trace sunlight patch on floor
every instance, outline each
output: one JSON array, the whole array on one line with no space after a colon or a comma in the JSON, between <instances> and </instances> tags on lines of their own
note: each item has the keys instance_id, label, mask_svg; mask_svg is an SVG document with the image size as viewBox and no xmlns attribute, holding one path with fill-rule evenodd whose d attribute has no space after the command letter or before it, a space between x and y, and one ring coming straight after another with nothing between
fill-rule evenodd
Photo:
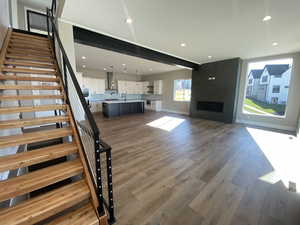
<instances>
[{"instance_id":1,"label":"sunlight patch on floor","mask_svg":"<svg viewBox=\"0 0 300 225\"><path fill-rule=\"evenodd\" d=\"M259 129L246 127L247 130L256 143L260 148L273 167L277 174L266 174L259 179L267 181L270 183L274 182L279 179L284 183L287 188L289 188L289 182L293 182L297 184L298 188L298 191L300 191L300 162L299 164L300 156L300 142L298 139L291 135Z\"/></svg>"},{"instance_id":2,"label":"sunlight patch on floor","mask_svg":"<svg viewBox=\"0 0 300 225\"><path fill-rule=\"evenodd\" d=\"M168 116L164 116L164 117L158 119L146 124L148 126L161 129L167 131L171 131L185 121L185 119L173 117Z\"/></svg>"}]
</instances>

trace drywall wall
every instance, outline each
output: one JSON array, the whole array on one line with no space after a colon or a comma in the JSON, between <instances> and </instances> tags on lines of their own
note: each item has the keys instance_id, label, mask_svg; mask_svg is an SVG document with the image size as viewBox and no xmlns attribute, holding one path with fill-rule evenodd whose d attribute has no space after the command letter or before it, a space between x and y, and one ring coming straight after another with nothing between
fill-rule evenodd
<instances>
[{"instance_id":1,"label":"drywall wall","mask_svg":"<svg viewBox=\"0 0 300 225\"><path fill-rule=\"evenodd\" d=\"M146 75L142 76L142 80L145 81L163 80L162 97L162 110L165 111L174 112L178 113L189 114L189 102L181 102L175 101L173 100L174 84L174 80L181 79L191 79L192 75L192 70L182 69L184 70L179 70L163 73L150 75Z\"/></svg>"},{"instance_id":2,"label":"drywall wall","mask_svg":"<svg viewBox=\"0 0 300 225\"><path fill-rule=\"evenodd\" d=\"M6 35L8 27L10 26L9 8L8 0L1 0L0 3L0 48L2 48L2 45Z\"/></svg>"},{"instance_id":3,"label":"drywall wall","mask_svg":"<svg viewBox=\"0 0 300 225\"><path fill-rule=\"evenodd\" d=\"M10 7L11 23L13 28L17 28L17 29L19 28L18 21L19 23L18 18L18 1L16 0L10 0Z\"/></svg>"},{"instance_id":4,"label":"drywall wall","mask_svg":"<svg viewBox=\"0 0 300 225\"><path fill-rule=\"evenodd\" d=\"M105 79L105 88L107 88L107 82L106 80L107 76L105 71L93 70L89 69L77 68L77 69L81 74L82 72L82 76L86 77L90 77L102 79ZM136 81L141 81L141 77L140 75L128 74L114 73L114 79L115 81L119 80Z\"/></svg>"},{"instance_id":5,"label":"drywall wall","mask_svg":"<svg viewBox=\"0 0 300 225\"><path fill-rule=\"evenodd\" d=\"M198 71L193 71L192 78L192 94L190 108L190 113L191 117L213 120L229 123L235 122L235 118L236 110L237 100L236 96L238 91L238 87L240 76L240 71L241 61L238 57L234 59L231 59L220 61L203 64L200 66ZM220 111L211 109L198 107L198 103L203 103L207 107L211 104L219 104L224 105Z\"/></svg>"},{"instance_id":6,"label":"drywall wall","mask_svg":"<svg viewBox=\"0 0 300 225\"><path fill-rule=\"evenodd\" d=\"M76 65L75 50L73 32L73 28L72 24L66 23L59 20L58 21L58 31L61 41L66 53L71 65L74 72L75 74L76 72Z\"/></svg>"},{"instance_id":7,"label":"drywall wall","mask_svg":"<svg viewBox=\"0 0 300 225\"><path fill-rule=\"evenodd\" d=\"M300 79L300 52L297 53L285 54L273 56L256 58L252 59L244 60L242 70L240 82L239 97L238 101L237 118L237 122L247 123L255 125L268 127L292 131L296 131L298 126L299 114L300 103L299 99ZM279 59L283 59L286 58L293 58L293 66L288 100L288 104L286 110L286 114L285 118L273 117L245 114L242 109L243 107L243 102L245 95L246 86L247 78L247 65L252 62L272 60Z\"/></svg>"}]
</instances>

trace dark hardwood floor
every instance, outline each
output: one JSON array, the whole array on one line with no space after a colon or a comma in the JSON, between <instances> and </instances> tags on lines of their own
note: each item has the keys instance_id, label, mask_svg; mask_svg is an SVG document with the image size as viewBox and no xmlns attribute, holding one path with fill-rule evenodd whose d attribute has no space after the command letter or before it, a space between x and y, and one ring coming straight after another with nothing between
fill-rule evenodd
<instances>
[{"instance_id":1,"label":"dark hardwood floor","mask_svg":"<svg viewBox=\"0 0 300 225\"><path fill-rule=\"evenodd\" d=\"M126 116L110 119L103 118L100 114L96 114L96 119L101 131L102 138L112 146L114 188L116 208L117 225L249 225L300 225L300 199L299 194L288 191L283 182L267 182L260 179L264 175L272 173L274 169L256 142L243 125L235 124L225 124L217 122L191 118L174 114L149 113ZM169 129L172 123L177 123L176 117L185 120L173 130L168 131L146 125L146 124L166 116L172 117L158 122L161 128Z\"/></svg>"}]
</instances>

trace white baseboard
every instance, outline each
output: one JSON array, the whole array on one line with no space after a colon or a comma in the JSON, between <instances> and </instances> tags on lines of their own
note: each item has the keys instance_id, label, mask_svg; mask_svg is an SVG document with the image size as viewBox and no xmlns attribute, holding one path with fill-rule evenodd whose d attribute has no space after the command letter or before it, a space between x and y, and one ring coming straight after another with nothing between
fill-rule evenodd
<instances>
[{"instance_id":1,"label":"white baseboard","mask_svg":"<svg viewBox=\"0 0 300 225\"><path fill-rule=\"evenodd\" d=\"M165 109L163 109L160 111L166 112L180 114L185 115L189 115L189 112L177 111Z\"/></svg>"},{"instance_id":2,"label":"white baseboard","mask_svg":"<svg viewBox=\"0 0 300 225\"><path fill-rule=\"evenodd\" d=\"M285 125L273 124L262 122L255 121L251 121L238 119L234 122L239 123L241 123L247 125L262 126L260 127L272 128L281 130L290 131L294 131L292 132L296 131L296 127L287 126Z\"/></svg>"}]
</instances>

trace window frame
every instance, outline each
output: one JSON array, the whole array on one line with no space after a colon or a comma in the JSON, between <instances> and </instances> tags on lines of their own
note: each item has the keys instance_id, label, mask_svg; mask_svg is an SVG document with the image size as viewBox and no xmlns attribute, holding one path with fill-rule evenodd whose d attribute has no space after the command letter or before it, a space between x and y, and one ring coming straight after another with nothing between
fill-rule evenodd
<instances>
[{"instance_id":1,"label":"window frame","mask_svg":"<svg viewBox=\"0 0 300 225\"><path fill-rule=\"evenodd\" d=\"M176 97L176 82L179 81L188 81L192 82L192 79L188 78L190 79L175 79L173 82L173 101L178 102L190 102L191 100L191 92L190 95L190 99L188 100L177 100ZM192 89L193 88L188 89L191 91ZM182 89L185 90L189 90L187 89ZM192 83L191 84L192 86Z\"/></svg>"},{"instance_id":2,"label":"window frame","mask_svg":"<svg viewBox=\"0 0 300 225\"><path fill-rule=\"evenodd\" d=\"M273 85L272 90L272 94L280 94L280 85ZM274 92L274 88L277 88L278 90L278 92Z\"/></svg>"}]
</instances>

